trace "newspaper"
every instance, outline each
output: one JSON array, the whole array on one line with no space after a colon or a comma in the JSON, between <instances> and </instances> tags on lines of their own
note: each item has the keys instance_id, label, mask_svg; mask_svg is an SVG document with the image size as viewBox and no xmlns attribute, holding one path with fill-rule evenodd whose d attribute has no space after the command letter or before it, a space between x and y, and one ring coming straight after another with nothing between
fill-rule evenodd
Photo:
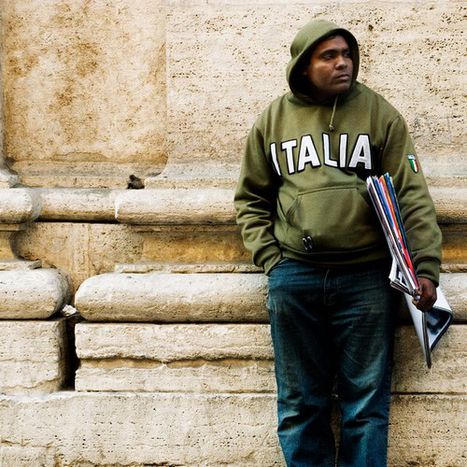
<instances>
[{"instance_id":1,"label":"newspaper","mask_svg":"<svg viewBox=\"0 0 467 467\"><path fill-rule=\"evenodd\" d=\"M430 310L423 312L414 305L413 300L419 293L419 283L417 278L410 248L408 242L395 190L389 173L379 177L373 176L367 178L367 186L370 197L379 219L393 260L389 276L391 286L403 293L406 302L422 349L426 364L430 368L432 363L431 353L442 336L447 330L453 318L452 311L440 287L437 288L437 300Z\"/></svg>"}]
</instances>

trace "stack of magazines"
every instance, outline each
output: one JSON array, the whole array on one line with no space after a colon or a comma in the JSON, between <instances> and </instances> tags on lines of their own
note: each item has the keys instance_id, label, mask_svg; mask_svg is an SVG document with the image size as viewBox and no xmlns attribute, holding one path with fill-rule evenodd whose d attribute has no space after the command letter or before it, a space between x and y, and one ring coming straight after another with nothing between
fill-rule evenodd
<instances>
[{"instance_id":1,"label":"stack of magazines","mask_svg":"<svg viewBox=\"0 0 467 467\"><path fill-rule=\"evenodd\" d=\"M368 191L382 227L392 256L392 265L389 277L391 286L403 293L414 324L417 335L420 342L427 366L431 368L431 353L439 340L448 328L453 318L452 312L440 287L437 288L437 300L432 309L425 312L420 311L413 303L413 299L419 294L419 284L416 274L396 195L392 180L388 173L380 177L373 176L367 178Z\"/></svg>"}]
</instances>

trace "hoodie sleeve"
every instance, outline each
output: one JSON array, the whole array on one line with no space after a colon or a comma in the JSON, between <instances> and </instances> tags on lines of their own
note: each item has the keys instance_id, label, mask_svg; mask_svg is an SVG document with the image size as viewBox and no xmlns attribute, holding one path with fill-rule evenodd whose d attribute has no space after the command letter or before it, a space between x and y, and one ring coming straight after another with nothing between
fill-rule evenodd
<instances>
[{"instance_id":1,"label":"hoodie sleeve","mask_svg":"<svg viewBox=\"0 0 467 467\"><path fill-rule=\"evenodd\" d=\"M413 144L409 134L407 126L403 118L399 115L390 123L382 156L382 172L388 172L393 178L408 239L413 255L417 276L431 279L435 284L439 285L439 272L441 260L441 232L437 223L434 205L428 190L422 170L415 153Z\"/></svg>"},{"instance_id":2,"label":"hoodie sleeve","mask_svg":"<svg viewBox=\"0 0 467 467\"><path fill-rule=\"evenodd\" d=\"M250 132L247 141L246 148L241 168L240 176L235 195L234 202L237 213L237 222L240 226L245 247L252 252L253 262L258 266L263 267L266 273L281 260L281 250L272 232L275 214L276 199L279 180L265 154L263 136L255 125Z\"/></svg>"}]
</instances>

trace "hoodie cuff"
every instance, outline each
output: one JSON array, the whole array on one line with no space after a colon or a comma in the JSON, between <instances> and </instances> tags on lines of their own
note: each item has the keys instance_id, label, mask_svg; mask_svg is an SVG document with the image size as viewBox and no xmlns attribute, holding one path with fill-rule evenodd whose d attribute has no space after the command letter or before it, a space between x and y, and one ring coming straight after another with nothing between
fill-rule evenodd
<instances>
[{"instance_id":1,"label":"hoodie cuff","mask_svg":"<svg viewBox=\"0 0 467 467\"><path fill-rule=\"evenodd\" d=\"M268 274L271 269L282 259L282 255L281 251L279 247L275 246L270 246L263 250L257 262L258 265L263 267L265 273Z\"/></svg>"},{"instance_id":2,"label":"hoodie cuff","mask_svg":"<svg viewBox=\"0 0 467 467\"><path fill-rule=\"evenodd\" d=\"M436 261L423 261L416 266L417 277L422 277L430 279L435 285L437 288L439 284L440 264Z\"/></svg>"}]
</instances>

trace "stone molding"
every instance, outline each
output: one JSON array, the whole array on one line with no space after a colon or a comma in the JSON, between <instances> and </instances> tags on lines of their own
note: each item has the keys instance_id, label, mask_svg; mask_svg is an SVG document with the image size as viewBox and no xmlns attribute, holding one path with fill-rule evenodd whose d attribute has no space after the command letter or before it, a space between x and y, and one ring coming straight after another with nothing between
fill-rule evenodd
<instances>
[{"instance_id":1,"label":"stone molding","mask_svg":"<svg viewBox=\"0 0 467 467\"><path fill-rule=\"evenodd\" d=\"M200 187L196 188L184 188L170 189L164 188L144 190L130 190L118 196L115 203L115 219L122 223L141 224L222 224L235 222L235 214L233 206L233 193L232 189Z\"/></svg>"},{"instance_id":2,"label":"stone molding","mask_svg":"<svg viewBox=\"0 0 467 467\"><path fill-rule=\"evenodd\" d=\"M263 323L268 322L266 308L267 278L263 274L253 273L246 274L230 273L160 273L154 272L145 274L109 273L92 277L83 282L75 295L75 305L85 319L92 321L129 322L252 322ZM460 322L467 320L467 273L450 273L441 275L441 283L444 291L455 311L455 319Z\"/></svg>"},{"instance_id":3,"label":"stone molding","mask_svg":"<svg viewBox=\"0 0 467 467\"><path fill-rule=\"evenodd\" d=\"M65 274L59 270L53 269L42 268L40 269L20 269L0 271L0 319L44 319L48 318L61 309L64 304L69 300L69 285L68 280Z\"/></svg>"},{"instance_id":4,"label":"stone molding","mask_svg":"<svg viewBox=\"0 0 467 467\"><path fill-rule=\"evenodd\" d=\"M197 223L220 224L235 222L235 213L233 205L234 190L232 186L210 186L196 185L173 179L173 185L168 179L165 183L162 179L157 182L155 187L141 190L133 190L98 188L25 188L1 189L0 214L0 223L20 223L35 220L51 220L107 222L117 221L124 224L136 224L140 225ZM436 206L439 222L443 224L467 224L467 189L464 182L451 186L437 185L429 187ZM231 185L235 183L231 178Z\"/></svg>"},{"instance_id":5,"label":"stone molding","mask_svg":"<svg viewBox=\"0 0 467 467\"><path fill-rule=\"evenodd\" d=\"M34 220L39 216L41 209L40 198L32 189L22 188L0 188L0 231L2 224L21 224L30 222Z\"/></svg>"},{"instance_id":6,"label":"stone molding","mask_svg":"<svg viewBox=\"0 0 467 467\"><path fill-rule=\"evenodd\" d=\"M3 168L0 168L0 189L6 188L10 188L14 186L19 183L19 177L15 174L14 174L7 169ZM1 162L1 157L0 160Z\"/></svg>"},{"instance_id":7,"label":"stone molding","mask_svg":"<svg viewBox=\"0 0 467 467\"><path fill-rule=\"evenodd\" d=\"M89 278L81 284L75 296L75 306L83 317L89 321L150 322L267 322L266 301L266 278L260 274L216 273L173 274L165 273L131 274L108 273Z\"/></svg>"}]
</instances>

